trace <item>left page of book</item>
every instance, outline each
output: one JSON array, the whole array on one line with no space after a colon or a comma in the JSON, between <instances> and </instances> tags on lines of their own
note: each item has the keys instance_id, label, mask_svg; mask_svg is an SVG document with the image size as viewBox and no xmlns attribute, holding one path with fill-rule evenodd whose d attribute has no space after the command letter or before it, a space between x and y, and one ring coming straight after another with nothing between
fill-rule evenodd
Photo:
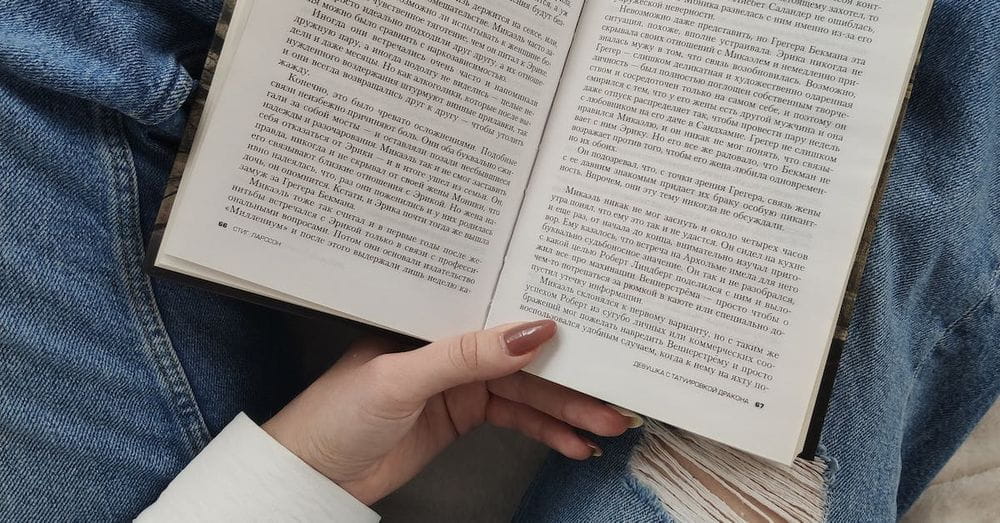
<instances>
[{"instance_id":1,"label":"left page of book","mask_svg":"<svg viewBox=\"0 0 1000 523\"><path fill-rule=\"evenodd\" d=\"M155 263L157 267L427 339L483 327L487 309L572 37L582 2L553 2L549 7L442 0L432 4L303 0L283 2L238 1L234 18L240 39L228 39Z\"/></svg>"}]
</instances>

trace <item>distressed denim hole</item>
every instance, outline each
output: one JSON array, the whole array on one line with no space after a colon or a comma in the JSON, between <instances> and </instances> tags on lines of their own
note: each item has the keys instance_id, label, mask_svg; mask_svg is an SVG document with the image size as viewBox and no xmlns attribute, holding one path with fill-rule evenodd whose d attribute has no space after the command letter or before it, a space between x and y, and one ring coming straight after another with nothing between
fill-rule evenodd
<instances>
[{"instance_id":1,"label":"distressed denim hole","mask_svg":"<svg viewBox=\"0 0 1000 523\"><path fill-rule=\"evenodd\" d=\"M825 516L827 485L827 462L821 458L811 461L797 459L791 468L752 456L700 437L657 423L649 423L642 440L633 452L629 465L631 473L660 500L666 512L679 521L764 522L788 521L803 522L823 521Z\"/></svg>"}]
</instances>

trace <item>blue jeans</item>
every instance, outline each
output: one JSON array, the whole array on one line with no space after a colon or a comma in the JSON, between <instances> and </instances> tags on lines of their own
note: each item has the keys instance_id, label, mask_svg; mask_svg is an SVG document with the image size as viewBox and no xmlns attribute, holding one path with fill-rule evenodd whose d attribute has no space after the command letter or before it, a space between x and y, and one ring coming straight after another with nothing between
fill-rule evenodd
<instances>
[{"instance_id":1,"label":"blue jeans","mask_svg":"<svg viewBox=\"0 0 1000 523\"><path fill-rule=\"evenodd\" d=\"M240 410L262 421L296 392L283 316L270 311L146 277L141 268L144 247L186 115L185 109L219 9L218 0L65 0L58 2L9 0L0 6L0 473L0 520L101 520L130 518L152 501L178 471ZM1000 392L1000 32L994 21L1000 0L937 0L917 81L822 438L821 457L829 463L826 479L828 515L835 521L892 520L912 503ZM519 516L523 520L664 520L669 514L631 475L625 461L637 435L610 442L604 458L579 464L552 457L526 497Z\"/></svg>"}]
</instances>

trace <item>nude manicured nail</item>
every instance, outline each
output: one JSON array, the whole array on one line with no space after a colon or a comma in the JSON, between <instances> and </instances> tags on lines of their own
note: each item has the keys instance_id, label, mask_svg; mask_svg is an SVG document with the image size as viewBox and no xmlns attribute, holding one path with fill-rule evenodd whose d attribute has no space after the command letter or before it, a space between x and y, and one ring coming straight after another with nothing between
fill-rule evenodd
<instances>
[{"instance_id":1,"label":"nude manicured nail","mask_svg":"<svg viewBox=\"0 0 1000 523\"><path fill-rule=\"evenodd\" d=\"M596 458L600 457L604 454L603 453L602 449L595 444L591 443L587 443L588 447L590 447L592 451L591 456L591 457Z\"/></svg>"},{"instance_id":2,"label":"nude manicured nail","mask_svg":"<svg viewBox=\"0 0 1000 523\"><path fill-rule=\"evenodd\" d=\"M632 429L640 427L644 425L644 420L642 417L635 413L626 409L609 404L607 405L629 420L628 428Z\"/></svg>"},{"instance_id":3,"label":"nude manicured nail","mask_svg":"<svg viewBox=\"0 0 1000 523\"><path fill-rule=\"evenodd\" d=\"M516 326L503 333L503 338L506 352L512 356L521 356L531 352L554 335L556 330L556 323L550 320L541 320Z\"/></svg>"}]
</instances>

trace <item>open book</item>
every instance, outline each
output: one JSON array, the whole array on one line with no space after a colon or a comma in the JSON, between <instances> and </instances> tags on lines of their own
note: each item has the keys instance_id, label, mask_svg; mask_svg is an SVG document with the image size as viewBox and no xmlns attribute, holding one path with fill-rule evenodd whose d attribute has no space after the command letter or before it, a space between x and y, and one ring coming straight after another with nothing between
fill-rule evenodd
<instances>
[{"instance_id":1,"label":"open book","mask_svg":"<svg viewBox=\"0 0 1000 523\"><path fill-rule=\"evenodd\" d=\"M154 269L429 340L505 322L551 317L561 325L558 339L528 371L620 406L784 464L814 447L825 402L816 400L829 385L859 276L876 200L930 7L930 0L891 3L880 0L521 0L509 2L478 0L243 0L228 3L202 87L210 86L189 141L190 153L180 155L151 248Z\"/></svg>"}]
</instances>

